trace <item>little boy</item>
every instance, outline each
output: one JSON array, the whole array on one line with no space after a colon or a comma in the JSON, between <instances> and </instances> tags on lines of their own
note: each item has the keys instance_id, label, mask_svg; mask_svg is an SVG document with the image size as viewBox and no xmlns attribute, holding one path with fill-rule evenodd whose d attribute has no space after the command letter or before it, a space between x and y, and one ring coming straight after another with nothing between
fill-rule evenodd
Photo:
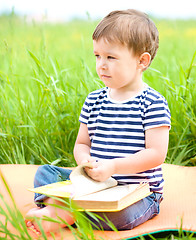
<instances>
[{"instance_id":1,"label":"little boy","mask_svg":"<svg viewBox=\"0 0 196 240\"><path fill-rule=\"evenodd\" d=\"M119 183L128 184L132 183L149 182L150 188L152 193L151 195L119 212L113 212L100 214L104 219L104 215L115 225L118 230L124 230L131 229L153 217L159 213L159 205L162 199L163 187L164 181L162 175L162 170L161 165L164 161L167 153L169 137L170 121L170 114L166 100L163 96L143 82L142 77L143 72L147 69L154 58L157 52L159 40L157 28L147 15L141 12L134 10L127 10L123 11L113 11L100 22L93 33L93 42L94 54L96 58L96 70L99 77L106 86L89 94L83 106L79 120L80 126L74 149L74 156L78 164L86 162L92 162L93 168L85 168L87 174L93 179L99 181L104 181L111 176L118 180ZM68 179L70 171L54 166L45 165L39 168L35 177L35 187L62 180ZM27 218L30 218L34 216L41 217L45 215L55 217L59 216L70 224L74 224L74 220L69 212L47 205L46 207L33 209L28 212ZM59 227L59 225L43 221L42 224L45 231L52 231ZM53 203L51 199L39 194L35 194L35 202L43 201L47 203ZM33 221L27 220L27 225L39 233L39 230ZM101 225L106 230L110 229L104 221L97 223L92 219L98 226Z\"/></svg>"}]
</instances>

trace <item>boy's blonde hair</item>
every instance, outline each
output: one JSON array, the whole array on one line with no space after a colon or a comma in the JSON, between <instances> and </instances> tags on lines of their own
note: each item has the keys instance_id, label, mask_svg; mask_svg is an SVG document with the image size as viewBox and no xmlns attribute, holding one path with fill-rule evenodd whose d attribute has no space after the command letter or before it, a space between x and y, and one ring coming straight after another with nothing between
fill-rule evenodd
<instances>
[{"instance_id":1,"label":"boy's blonde hair","mask_svg":"<svg viewBox=\"0 0 196 240\"><path fill-rule=\"evenodd\" d=\"M159 46L159 34L157 29L155 25L151 19L149 19L148 15L142 12L131 9L127 9L129 10L114 11L110 13L104 18L102 20L97 26L92 36L93 40L97 41L101 38L103 38L109 42L118 42L122 44L127 46L128 48L132 50L135 55L140 56L142 53L147 52L151 55L151 61L153 60L156 54L157 50Z\"/></svg>"}]
</instances>

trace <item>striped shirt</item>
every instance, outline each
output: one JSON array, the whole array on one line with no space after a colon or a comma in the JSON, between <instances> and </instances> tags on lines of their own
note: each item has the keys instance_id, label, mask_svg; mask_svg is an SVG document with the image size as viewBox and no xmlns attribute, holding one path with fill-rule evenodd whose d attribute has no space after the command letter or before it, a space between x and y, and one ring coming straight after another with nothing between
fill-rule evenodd
<instances>
[{"instance_id":1,"label":"striped shirt","mask_svg":"<svg viewBox=\"0 0 196 240\"><path fill-rule=\"evenodd\" d=\"M91 142L91 148L90 152L92 157L97 160L108 160L116 158L123 158L139 151L145 148L145 130L152 128L163 126L170 126L170 112L165 98L159 93L147 85L146 86L143 91L136 96L122 102L115 101L109 97L109 89L106 87L90 93L86 99L81 112L79 120L82 123L87 124L89 137ZM116 174L112 176L119 182L127 184L145 182L149 182L151 191L159 192L163 193L163 186L164 182L162 174L162 169L161 165L152 169L134 174Z\"/></svg>"}]
</instances>

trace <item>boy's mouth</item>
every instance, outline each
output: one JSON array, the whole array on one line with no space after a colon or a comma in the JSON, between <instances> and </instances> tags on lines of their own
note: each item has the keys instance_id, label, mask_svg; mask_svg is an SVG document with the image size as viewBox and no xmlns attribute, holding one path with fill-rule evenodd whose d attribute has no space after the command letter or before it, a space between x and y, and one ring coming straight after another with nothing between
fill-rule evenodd
<instances>
[{"instance_id":1,"label":"boy's mouth","mask_svg":"<svg viewBox=\"0 0 196 240\"><path fill-rule=\"evenodd\" d=\"M103 74L101 75L101 79L107 79L111 78L111 76Z\"/></svg>"}]
</instances>

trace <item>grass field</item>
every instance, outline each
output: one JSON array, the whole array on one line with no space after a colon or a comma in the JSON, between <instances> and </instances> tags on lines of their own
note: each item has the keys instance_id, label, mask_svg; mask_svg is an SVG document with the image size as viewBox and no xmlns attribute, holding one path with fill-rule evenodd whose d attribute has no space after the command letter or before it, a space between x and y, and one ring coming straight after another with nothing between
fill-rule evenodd
<instances>
[{"instance_id":1,"label":"grass field","mask_svg":"<svg viewBox=\"0 0 196 240\"><path fill-rule=\"evenodd\" d=\"M93 55L91 35L97 23L91 20L85 21L76 20L71 22L58 24L29 22L25 19L20 19L13 15L0 17L0 96L0 163L18 163L37 164L50 163L65 166L71 166L75 165L72 152L79 125L78 119L82 105L88 93L103 86L96 74L95 67L95 60ZM170 133L170 140L169 149L166 161L175 164L196 166L196 47L196 21L191 20L185 21L154 20L160 32L160 48L154 62L144 75L144 79L147 83L165 96L168 101L172 117L172 127Z\"/></svg>"},{"instance_id":2,"label":"grass field","mask_svg":"<svg viewBox=\"0 0 196 240\"><path fill-rule=\"evenodd\" d=\"M96 74L95 67L95 60L93 55L91 35L97 22L91 21L74 21L60 24L28 22L24 19L19 19L15 15L0 17L0 107L0 163L22 163L41 164L46 162L68 166L75 165L72 152L79 125L78 119L83 102L89 92L102 86ZM185 165L189 164L196 165L196 66L196 21L180 21L158 20L154 19L160 33L160 47L157 55L153 63L144 75L144 80L151 86L163 94L168 101L172 117L172 127L170 133L170 141L167 162Z\"/></svg>"}]
</instances>

